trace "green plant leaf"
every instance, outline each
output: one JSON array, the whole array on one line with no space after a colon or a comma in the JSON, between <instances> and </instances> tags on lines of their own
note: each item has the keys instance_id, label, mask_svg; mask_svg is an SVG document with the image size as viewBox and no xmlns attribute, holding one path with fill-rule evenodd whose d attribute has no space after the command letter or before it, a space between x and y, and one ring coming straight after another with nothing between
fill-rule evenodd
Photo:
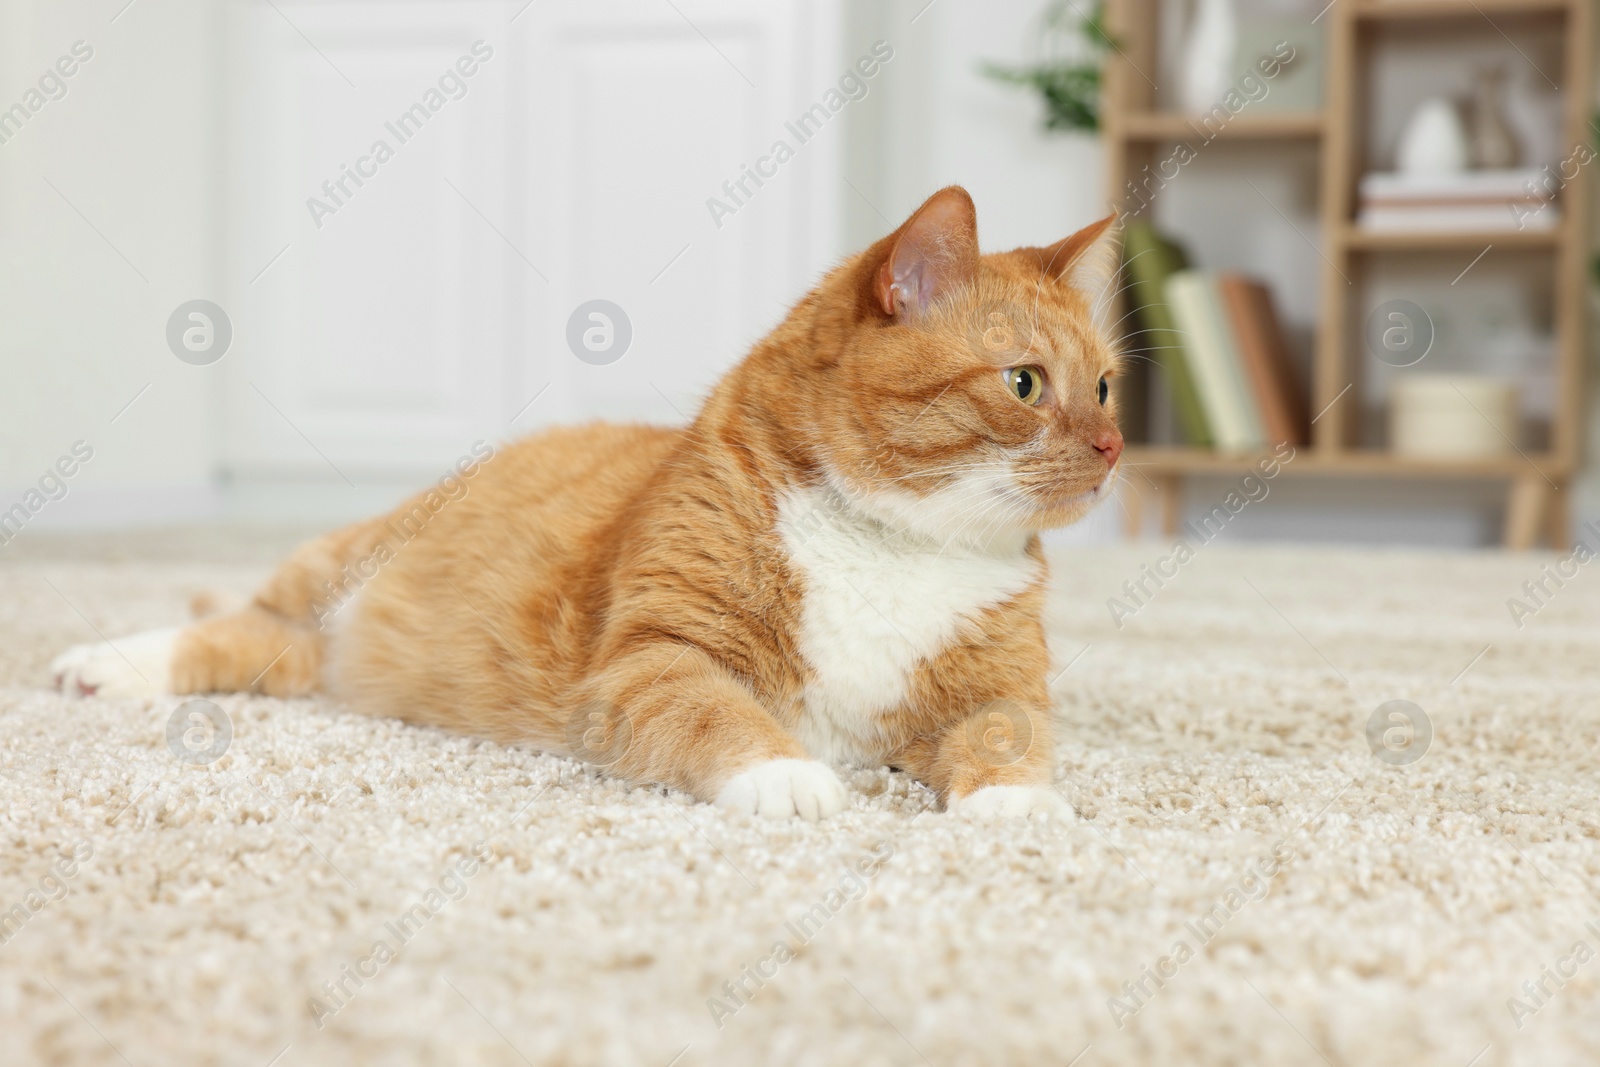
<instances>
[{"instance_id":1,"label":"green plant leaf","mask_svg":"<svg viewBox=\"0 0 1600 1067\"><path fill-rule=\"evenodd\" d=\"M983 75L998 81L1027 88L1037 93L1045 106L1044 125L1047 130L1073 130L1093 132L1100 129L1099 111L1103 64L1107 52L1118 47L1104 27L1104 0L1092 4L1087 14L1068 0L1056 0L1046 8L1040 21L1046 37L1061 45L1075 44L1087 57L1079 60L1055 60L1020 66L986 62L979 67Z\"/></svg>"}]
</instances>

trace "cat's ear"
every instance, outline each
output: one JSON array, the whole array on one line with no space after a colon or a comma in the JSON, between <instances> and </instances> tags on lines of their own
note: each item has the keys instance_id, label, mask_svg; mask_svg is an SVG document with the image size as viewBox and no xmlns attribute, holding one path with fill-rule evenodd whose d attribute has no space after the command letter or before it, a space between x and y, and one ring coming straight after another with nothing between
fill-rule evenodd
<instances>
[{"instance_id":1,"label":"cat's ear","mask_svg":"<svg viewBox=\"0 0 1600 1067\"><path fill-rule=\"evenodd\" d=\"M979 258L975 207L969 194L960 186L950 186L935 193L884 243L886 250L873 276L873 294L877 307L886 315L901 317L919 312L952 290L972 282L976 277Z\"/></svg>"},{"instance_id":2,"label":"cat's ear","mask_svg":"<svg viewBox=\"0 0 1600 1067\"><path fill-rule=\"evenodd\" d=\"M1080 292L1098 314L1109 307L1109 295L1121 264L1122 228L1117 214L1113 213L1048 247L1025 249L1037 258L1041 269L1046 275L1057 279Z\"/></svg>"}]
</instances>

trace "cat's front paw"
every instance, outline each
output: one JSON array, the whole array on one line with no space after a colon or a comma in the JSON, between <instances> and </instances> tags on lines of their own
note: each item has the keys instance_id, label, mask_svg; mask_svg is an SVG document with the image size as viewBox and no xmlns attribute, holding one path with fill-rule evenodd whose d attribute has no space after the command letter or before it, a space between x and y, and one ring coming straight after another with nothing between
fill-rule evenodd
<instances>
[{"instance_id":1,"label":"cat's front paw","mask_svg":"<svg viewBox=\"0 0 1600 1067\"><path fill-rule=\"evenodd\" d=\"M142 633L110 642L76 645L54 659L51 666L55 686L70 697L97 696L115 698L150 696L170 691L172 652L179 628L170 628Z\"/></svg>"},{"instance_id":2,"label":"cat's front paw","mask_svg":"<svg viewBox=\"0 0 1600 1067\"><path fill-rule=\"evenodd\" d=\"M785 818L797 815L811 822L842 811L847 803L847 791L836 773L818 760L778 759L764 762L736 775L726 783L716 798L717 805L732 811L772 818Z\"/></svg>"},{"instance_id":3,"label":"cat's front paw","mask_svg":"<svg viewBox=\"0 0 1600 1067\"><path fill-rule=\"evenodd\" d=\"M1076 818L1072 808L1060 794L1050 787L1026 785L990 785L961 797L951 796L947 803L948 813L973 818L1025 818L1035 816L1069 821Z\"/></svg>"}]
</instances>

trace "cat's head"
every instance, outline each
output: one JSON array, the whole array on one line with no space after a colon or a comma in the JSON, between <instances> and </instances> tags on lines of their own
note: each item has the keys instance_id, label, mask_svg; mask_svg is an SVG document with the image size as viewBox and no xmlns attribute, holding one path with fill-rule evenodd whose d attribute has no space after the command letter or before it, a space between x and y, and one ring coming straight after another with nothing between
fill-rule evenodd
<instances>
[{"instance_id":1,"label":"cat's head","mask_svg":"<svg viewBox=\"0 0 1600 1067\"><path fill-rule=\"evenodd\" d=\"M822 299L854 300L815 397L817 409L811 416L826 478L858 508L889 524L937 539L982 544L1018 542L1034 532L1075 522L1111 492L1123 446L1110 382L1119 363L1102 311L1110 303L1119 264L1119 235L1110 216L1050 246L979 255L974 204L964 189L951 186L933 195L905 223L830 278Z\"/></svg>"}]
</instances>

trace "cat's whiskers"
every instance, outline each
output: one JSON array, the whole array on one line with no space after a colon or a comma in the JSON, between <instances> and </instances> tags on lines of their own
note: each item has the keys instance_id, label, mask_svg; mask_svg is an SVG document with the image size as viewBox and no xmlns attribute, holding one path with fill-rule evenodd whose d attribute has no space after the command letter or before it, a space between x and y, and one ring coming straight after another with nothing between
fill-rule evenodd
<instances>
[{"instance_id":1,"label":"cat's whiskers","mask_svg":"<svg viewBox=\"0 0 1600 1067\"><path fill-rule=\"evenodd\" d=\"M955 507L974 506L992 494L993 487L985 482L977 481L949 487L919 499L920 506L931 509L914 518L902 516L890 522L874 516L885 531L885 541L891 536L912 536L920 540L944 542L945 538L936 530L945 514ZM856 510L872 516L875 511L856 495Z\"/></svg>"},{"instance_id":2,"label":"cat's whiskers","mask_svg":"<svg viewBox=\"0 0 1600 1067\"><path fill-rule=\"evenodd\" d=\"M924 523L936 529L944 525L948 511L958 507L964 508L949 518L959 517L967 508L976 506L993 495L993 486L983 481L971 481L922 499L932 502L933 510L923 517ZM923 534L943 542L943 538L937 531Z\"/></svg>"},{"instance_id":3,"label":"cat's whiskers","mask_svg":"<svg viewBox=\"0 0 1600 1067\"><path fill-rule=\"evenodd\" d=\"M1131 282L1120 287L1105 300L1106 304L1119 297L1133 287L1134 283Z\"/></svg>"},{"instance_id":4,"label":"cat's whiskers","mask_svg":"<svg viewBox=\"0 0 1600 1067\"><path fill-rule=\"evenodd\" d=\"M994 465L994 461L973 461L965 463L910 472L892 477L889 481L910 481L925 477L944 476L946 481L951 474L967 473L991 469Z\"/></svg>"},{"instance_id":5,"label":"cat's whiskers","mask_svg":"<svg viewBox=\"0 0 1600 1067\"><path fill-rule=\"evenodd\" d=\"M966 519L943 538L943 544L936 558L942 557L945 550L960 539L960 535L969 527L1001 506L1013 509L1019 506L1016 496L1020 491L1012 474L1007 471L996 471L994 483L981 483L972 487L978 492L966 494L969 498L975 494L979 498L949 518L953 521L967 515ZM1020 528L1020 522L1012 522L1011 527Z\"/></svg>"},{"instance_id":6,"label":"cat's whiskers","mask_svg":"<svg viewBox=\"0 0 1600 1067\"><path fill-rule=\"evenodd\" d=\"M1111 497L1116 502L1123 512L1128 521L1130 528L1134 521L1133 516L1126 503L1122 498L1121 494L1115 494Z\"/></svg>"},{"instance_id":7,"label":"cat's whiskers","mask_svg":"<svg viewBox=\"0 0 1600 1067\"><path fill-rule=\"evenodd\" d=\"M973 507L982 508L971 516L951 533L935 558L941 558L946 550L953 544L960 540L960 536L967 528L980 520L987 520L988 516L1003 507L1009 511L1017 505L1004 493L995 493ZM1021 525L1014 522L1008 525L1015 527ZM979 530L988 528L980 525ZM1014 487L1007 487L1014 491Z\"/></svg>"},{"instance_id":8,"label":"cat's whiskers","mask_svg":"<svg viewBox=\"0 0 1600 1067\"><path fill-rule=\"evenodd\" d=\"M1167 306L1165 305L1140 305L1131 309L1115 322L1109 325L1106 330L1108 334L1112 333L1126 320L1136 314L1138 314L1148 307L1155 306Z\"/></svg>"}]
</instances>

